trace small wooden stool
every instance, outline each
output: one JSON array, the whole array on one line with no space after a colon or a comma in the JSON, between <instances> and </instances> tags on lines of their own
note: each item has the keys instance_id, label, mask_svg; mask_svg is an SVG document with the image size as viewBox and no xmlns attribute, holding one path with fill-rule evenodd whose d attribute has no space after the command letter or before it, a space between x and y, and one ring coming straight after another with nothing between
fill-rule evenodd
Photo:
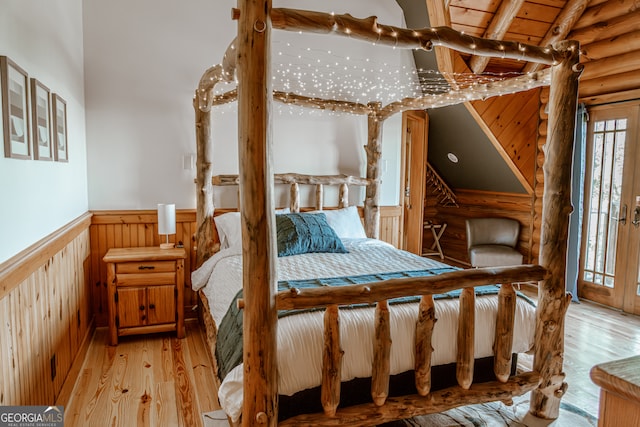
<instances>
[{"instance_id":1,"label":"small wooden stool","mask_svg":"<svg viewBox=\"0 0 640 427\"><path fill-rule=\"evenodd\" d=\"M422 253L422 256L438 255L442 259L444 259L444 256L442 248L440 244L440 239L447 227L447 223L435 224L430 221L425 221L423 225L425 230L431 230L434 240L434 242L429 249L431 251Z\"/></svg>"},{"instance_id":2,"label":"small wooden stool","mask_svg":"<svg viewBox=\"0 0 640 427\"><path fill-rule=\"evenodd\" d=\"M628 358L595 365L591 370L590 375L593 382L601 387L598 426L603 427L615 426L640 427L640 355Z\"/></svg>"}]
</instances>

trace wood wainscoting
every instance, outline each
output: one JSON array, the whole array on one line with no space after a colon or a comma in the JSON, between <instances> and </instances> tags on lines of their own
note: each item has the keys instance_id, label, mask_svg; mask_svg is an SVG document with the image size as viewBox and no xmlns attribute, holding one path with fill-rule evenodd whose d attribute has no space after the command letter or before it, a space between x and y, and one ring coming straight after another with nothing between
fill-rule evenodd
<instances>
[{"instance_id":1,"label":"wood wainscoting","mask_svg":"<svg viewBox=\"0 0 640 427\"><path fill-rule=\"evenodd\" d=\"M157 246L161 243L157 230L157 212L153 210L128 210L126 211L93 211L90 230L91 238L91 306L98 326L104 326L108 325L107 282L106 264L102 260L108 249L113 248L144 246ZM196 317L197 313L192 309L198 304L197 293L191 290L191 273L195 268L196 257L193 240L196 224L196 210L177 210L176 217L176 234L169 237L170 241L176 243L182 242L187 250L187 257L185 261L185 279L184 300L185 318ZM399 247L400 239L402 209L398 206L381 206L380 239Z\"/></svg>"},{"instance_id":2,"label":"wood wainscoting","mask_svg":"<svg viewBox=\"0 0 640 427\"><path fill-rule=\"evenodd\" d=\"M397 248L401 248L402 241L402 215L403 213L402 206L380 206L380 230L379 239L391 244Z\"/></svg>"},{"instance_id":3,"label":"wood wainscoting","mask_svg":"<svg viewBox=\"0 0 640 427\"><path fill-rule=\"evenodd\" d=\"M65 404L74 385L78 370L85 356L93 329L88 285L89 267L89 229L91 214L87 213L18 254L0 265L0 317L2 324L0 331L0 405L42 405Z\"/></svg>"},{"instance_id":4,"label":"wood wainscoting","mask_svg":"<svg viewBox=\"0 0 640 427\"><path fill-rule=\"evenodd\" d=\"M535 263L538 255L532 253L533 202L533 195L512 193L502 193L472 190L455 190L456 196L459 207L444 207L437 204L437 200L433 197L426 197L425 220L430 220L436 223L447 223L447 227L440 241L445 256L455 261L469 264L466 239L466 219L480 217L497 217L512 218L518 220L521 224L518 248L524 256L524 263ZM433 239L429 233L425 233L425 238L423 246L428 247L432 244Z\"/></svg>"}]
</instances>

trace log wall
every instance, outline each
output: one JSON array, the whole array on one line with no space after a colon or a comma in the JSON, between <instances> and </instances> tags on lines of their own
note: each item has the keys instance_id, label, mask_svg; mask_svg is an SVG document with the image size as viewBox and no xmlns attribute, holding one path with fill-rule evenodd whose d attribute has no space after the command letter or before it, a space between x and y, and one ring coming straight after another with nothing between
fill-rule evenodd
<instances>
[{"instance_id":1,"label":"log wall","mask_svg":"<svg viewBox=\"0 0 640 427\"><path fill-rule=\"evenodd\" d=\"M580 79L579 96L581 101L587 104L597 104L634 99L640 97L640 25L640 7L636 0L611 0L602 2L592 1L573 27L567 38L579 41L581 45L581 62L585 67Z\"/></svg>"},{"instance_id":2,"label":"log wall","mask_svg":"<svg viewBox=\"0 0 640 427\"><path fill-rule=\"evenodd\" d=\"M90 269L89 254L89 232L90 214L86 214L0 265L0 317L2 324L0 332L0 405L41 405L66 404L71 392L88 346L93 328L90 306L88 279Z\"/></svg>"},{"instance_id":3,"label":"log wall","mask_svg":"<svg viewBox=\"0 0 640 427\"><path fill-rule=\"evenodd\" d=\"M578 40L581 45L581 62L585 67L580 80L579 96L581 101L589 105L637 99L640 95L640 10L637 0L591 0L585 5L574 6L573 10L566 10L571 2L563 1L524 2L515 15L507 22L508 28L503 36L503 40L513 40L541 46L552 44L547 37L563 32L563 27L568 26L566 40ZM469 2L465 0L452 0L448 5L448 20L453 28L474 36L483 36L490 28L503 2L495 1ZM531 63L525 65L524 61L494 58L489 61L486 71L531 71ZM463 53L462 58L467 64L473 64L471 55ZM570 14L568 21L557 21L564 13ZM432 20L430 25L446 25L446 23ZM438 1L428 0L429 8Z\"/></svg>"},{"instance_id":4,"label":"log wall","mask_svg":"<svg viewBox=\"0 0 640 427\"><path fill-rule=\"evenodd\" d=\"M447 222L447 227L440 241L446 257L464 263L469 264L466 242L466 226L465 222L466 218L485 217L502 217L516 219L521 224L518 248L524 255L524 263L532 263L533 258L532 249L532 226L533 222L531 208L533 201L532 196L524 194L490 192L473 190L456 190L456 196L459 207L445 207L437 205L434 197L427 197L425 209L425 220L430 220L436 223ZM425 233L424 247L428 248L434 242L431 233Z\"/></svg>"},{"instance_id":5,"label":"log wall","mask_svg":"<svg viewBox=\"0 0 640 427\"><path fill-rule=\"evenodd\" d=\"M538 262L539 252L541 244L542 214L542 199L544 192L544 179L543 168L545 157L543 147L547 141L547 134L548 118L547 107L549 100L549 95L550 91L548 87L541 90L541 100L539 112L540 119L537 143L536 144L538 148L536 158L536 164L534 200L532 208L533 221L532 224L532 261Z\"/></svg>"}]
</instances>

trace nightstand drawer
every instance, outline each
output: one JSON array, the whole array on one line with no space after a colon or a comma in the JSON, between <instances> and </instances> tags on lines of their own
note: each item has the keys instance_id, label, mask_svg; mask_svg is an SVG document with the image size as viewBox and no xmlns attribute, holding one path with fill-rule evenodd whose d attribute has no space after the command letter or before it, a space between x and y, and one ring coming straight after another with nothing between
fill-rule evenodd
<instances>
[{"instance_id":1,"label":"nightstand drawer","mask_svg":"<svg viewBox=\"0 0 640 427\"><path fill-rule=\"evenodd\" d=\"M124 274L117 274L116 279L116 286L120 287L125 286L134 286L145 285L149 286L166 285L174 285L176 282L176 272L157 273L153 273L146 273Z\"/></svg>"},{"instance_id":2,"label":"nightstand drawer","mask_svg":"<svg viewBox=\"0 0 640 427\"><path fill-rule=\"evenodd\" d=\"M175 261L150 261L148 262L130 262L118 263L116 266L116 274L120 275L121 274L154 273L171 272L176 272L176 265Z\"/></svg>"}]
</instances>

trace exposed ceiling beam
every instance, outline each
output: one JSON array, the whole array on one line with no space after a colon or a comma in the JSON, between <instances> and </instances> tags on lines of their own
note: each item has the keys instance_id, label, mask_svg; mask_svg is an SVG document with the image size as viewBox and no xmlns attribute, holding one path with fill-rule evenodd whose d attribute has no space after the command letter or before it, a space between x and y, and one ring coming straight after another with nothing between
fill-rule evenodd
<instances>
[{"instance_id":1,"label":"exposed ceiling beam","mask_svg":"<svg viewBox=\"0 0 640 427\"><path fill-rule=\"evenodd\" d=\"M449 0L426 0L427 9L430 25L433 27L442 26L451 27L450 14L448 8ZM452 88L457 90L458 86L454 80L446 76L452 76L454 73L454 51L450 49L436 46L434 49L439 70L449 82Z\"/></svg>"},{"instance_id":2,"label":"exposed ceiling beam","mask_svg":"<svg viewBox=\"0 0 640 427\"><path fill-rule=\"evenodd\" d=\"M565 39L574 25L582 15L590 0L569 0L556 19L538 46L547 46L552 45L560 41ZM523 72L530 72L539 70L542 66L541 64L530 62L524 66Z\"/></svg>"},{"instance_id":3,"label":"exposed ceiling beam","mask_svg":"<svg viewBox=\"0 0 640 427\"><path fill-rule=\"evenodd\" d=\"M511 1L502 1L496 12L484 33L483 38L486 38L498 40L503 40L505 35L510 27L525 0L513 0ZM489 62L490 58L485 56L481 56L473 55L469 63L471 70L475 73L482 73Z\"/></svg>"}]
</instances>

